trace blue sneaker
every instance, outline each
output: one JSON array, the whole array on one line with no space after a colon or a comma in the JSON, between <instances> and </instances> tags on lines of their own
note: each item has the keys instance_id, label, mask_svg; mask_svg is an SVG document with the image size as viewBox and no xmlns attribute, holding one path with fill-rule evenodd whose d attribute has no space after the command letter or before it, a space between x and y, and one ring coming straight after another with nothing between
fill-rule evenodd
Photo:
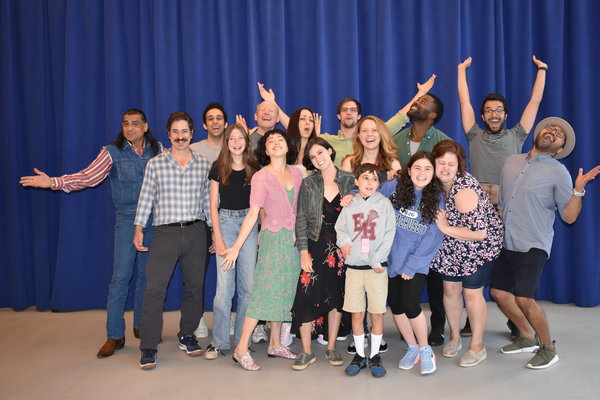
<instances>
[{"instance_id":1,"label":"blue sneaker","mask_svg":"<svg viewBox=\"0 0 600 400\"><path fill-rule=\"evenodd\" d=\"M414 345L409 344L405 355L400 361L398 367L404 370L409 370L414 367L415 364L419 362L420 357L420 353L418 347Z\"/></svg>"},{"instance_id":2,"label":"blue sneaker","mask_svg":"<svg viewBox=\"0 0 600 400\"><path fill-rule=\"evenodd\" d=\"M197 356L202 354L202 349L199 345L195 336L193 335L188 335L184 336L179 336L179 350L185 351L188 356Z\"/></svg>"},{"instance_id":3,"label":"blue sneaker","mask_svg":"<svg viewBox=\"0 0 600 400\"><path fill-rule=\"evenodd\" d=\"M140 361L140 368L143 369L152 369L156 367L156 356L157 350L155 349L143 349Z\"/></svg>"},{"instance_id":4,"label":"blue sneaker","mask_svg":"<svg viewBox=\"0 0 600 400\"><path fill-rule=\"evenodd\" d=\"M429 374L433 373L436 369L436 359L435 355L432 350L431 346L424 346L419 349L420 357L420 367L421 371L420 371L422 375Z\"/></svg>"},{"instance_id":5,"label":"blue sneaker","mask_svg":"<svg viewBox=\"0 0 600 400\"><path fill-rule=\"evenodd\" d=\"M383 365L383 362L379 354L376 354L376 355L371 358L370 358L368 363L371 370L372 376L378 378L383 377L386 373L386 371Z\"/></svg>"},{"instance_id":6,"label":"blue sneaker","mask_svg":"<svg viewBox=\"0 0 600 400\"><path fill-rule=\"evenodd\" d=\"M345 370L346 375L350 376L354 376L358 374L360 371L366 367L366 358L361 356L357 354L356 353L353 359L349 365Z\"/></svg>"}]
</instances>

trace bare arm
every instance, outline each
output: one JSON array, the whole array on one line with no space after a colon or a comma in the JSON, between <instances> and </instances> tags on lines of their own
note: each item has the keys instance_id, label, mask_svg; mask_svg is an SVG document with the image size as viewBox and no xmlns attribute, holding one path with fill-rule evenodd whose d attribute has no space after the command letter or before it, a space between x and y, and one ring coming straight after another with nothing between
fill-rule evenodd
<instances>
[{"instance_id":1,"label":"bare arm","mask_svg":"<svg viewBox=\"0 0 600 400\"><path fill-rule=\"evenodd\" d=\"M473 231L466 227L449 226L444 209L439 209L436 218L436 223L440 231L446 235L460 240L471 241L479 241L484 240L487 234L487 230ZM479 199L479 197L475 191L471 189L462 189L457 194L455 200L456 207L460 213L467 213L473 211L477 206Z\"/></svg>"},{"instance_id":2,"label":"bare arm","mask_svg":"<svg viewBox=\"0 0 600 400\"><path fill-rule=\"evenodd\" d=\"M537 68L537 74L532 91L531 98L522 115L520 122L526 132L529 133L533 127L535 120L543 95L545 84L548 65L537 59L534 54L532 59Z\"/></svg>"},{"instance_id":3,"label":"bare arm","mask_svg":"<svg viewBox=\"0 0 600 400\"><path fill-rule=\"evenodd\" d=\"M571 224L575 222L582 209L582 197L573 195L563 210L563 219L566 223ZM582 167L579 170L577 178L576 178L574 187L576 191L580 192L584 191L585 187L589 181L594 179L600 172L600 164L584 175Z\"/></svg>"},{"instance_id":4,"label":"bare arm","mask_svg":"<svg viewBox=\"0 0 600 400\"><path fill-rule=\"evenodd\" d=\"M264 87L264 83L257 82L258 89L262 99L266 101L270 101L276 104L279 110L279 122L286 131L289 124L289 117L281 108L276 102L274 93L271 88L268 92Z\"/></svg>"},{"instance_id":5,"label":"bare arm","mask_svg":"<svg viewBox=\"0 0 600 400\"><path fill-rule=\"evenodd\" d=\"M220 223L218 207L219 205L219 182L212 180L210 182L210 217L212 222L212 226L214 239L213 241L215 248L217 254L220 255L226 250L226 246L223 240L222 235L220 228Z\"/></svg>"},{"instance_id":6,"label":"bare arm","mask_svg":"<svg viewBox=\"0 0 600 400\"><path fill-rule=\"evenodd\" d=\"M458 65L458 76L457 83L462 123L464 132L467 133L475 123L475 114L470 101L470 96L467 82L466 71L470 66L472 62L472 58L470 56Z\"/></svg>"}]
</instances>

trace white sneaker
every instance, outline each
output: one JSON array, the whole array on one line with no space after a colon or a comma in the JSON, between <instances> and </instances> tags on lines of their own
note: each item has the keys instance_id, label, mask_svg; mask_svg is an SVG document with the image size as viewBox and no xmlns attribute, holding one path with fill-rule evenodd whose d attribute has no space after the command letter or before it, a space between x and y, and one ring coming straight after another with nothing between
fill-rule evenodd
<instances>
[{"instance_id":1,"label":"white sneaker","mask_svg":"<svg viewBox=\"0 0 600 400\"><path fill-rule=\"evenodd\" d=\"M229 332L230 336L234 335L235 329L236 318L236 314L232 313L231 312L230 321L230 328Z\"/></svg>"},{"instance_id":2,"label":"white sneaker","mask_svg":"<svg viewBox=\"0 0 600 400\"><path fill-rule=\"evenodd\" d=\"M257 325L251 337L251 341L254 343L262 343L267 342L267 336L265 330L265 325L259 325L261 324Z\"/></svg>"},{"instance_id":3,"label":"white sneaker","mask_svg":"<svg viewBox=\"0 0 600 400\"><path fill-rule=\"evenodd\" d=\"M209 331L207 327L205 318L203 315L202 317L199 324L197 329L194 332L194 334L198 340L199 339L205 338L209 336Z\"/></svg>"},{"instance_id":4,"label":"white sneaker","mask_svg":"<svg viewBox=\"0 0 600 400\"><path fill-rule=\"evenodd\" d=\"M293 339L291 333L291 323L289 322L282 323L280 338L281 344L286 347L291 345L293 341Z\"/></svg>"},{"instance_id":5,"label":"white sneaker","mask_svg":"<svg viewBox=\"0 0 600 400\"><path fill-rule=\"evenodd\" d=\"M317 338L317 342L322 345L326 346L328 343L328 342L324 337L322 334L319 334Z\"/></svg>"}]
</instances>

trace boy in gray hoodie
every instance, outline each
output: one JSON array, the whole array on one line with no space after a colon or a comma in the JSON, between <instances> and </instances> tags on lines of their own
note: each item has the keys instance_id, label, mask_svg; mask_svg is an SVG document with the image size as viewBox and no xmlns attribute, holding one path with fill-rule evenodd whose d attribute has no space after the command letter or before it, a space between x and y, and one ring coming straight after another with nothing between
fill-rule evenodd
<instances>
[{"instance_id":1,"label":"boy in gray hoodie","mask_svg":"<svg viewBox=\"0 0 600 400\"><path fill-rule=\"evenodd\" d=\"M366 309L365 294L368 299L368 311L372 322L371 343L371 354L367 362L374 377L383 377L386 371L378 353L383 333L383 317L386 311L387 287L387 259L390 252L395 232L395 217L393 208L389 200L376 190L379 186L378 169L374 164L366 163L359 166L355 172L355 182L360 194L353 198L350 205L342 210L336 223L337 243L343 254L347 268L346 272L345 295L343 310L352 313L352 331L357 353L345 371L347 375L353 376L359 373L367 364L365 353L363 320Z\"/></svg>"}]
</instances>

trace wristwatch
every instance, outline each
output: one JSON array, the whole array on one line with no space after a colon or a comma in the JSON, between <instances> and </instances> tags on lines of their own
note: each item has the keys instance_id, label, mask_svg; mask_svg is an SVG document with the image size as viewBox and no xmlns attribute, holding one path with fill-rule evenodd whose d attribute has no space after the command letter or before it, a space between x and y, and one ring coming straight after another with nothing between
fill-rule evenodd
<instances>
[{"instance_id":1,"label":"wristwatch","mask_svg":"<svg viewBox=\"0 0 600 400\"><path fill-rule=\"evenodd\" d=\"M585 187L582 192L576 191L578 190L574 188L573 193L573 195L578 197L582 197L586 194Z\"/></svg>"}]
</instances>

